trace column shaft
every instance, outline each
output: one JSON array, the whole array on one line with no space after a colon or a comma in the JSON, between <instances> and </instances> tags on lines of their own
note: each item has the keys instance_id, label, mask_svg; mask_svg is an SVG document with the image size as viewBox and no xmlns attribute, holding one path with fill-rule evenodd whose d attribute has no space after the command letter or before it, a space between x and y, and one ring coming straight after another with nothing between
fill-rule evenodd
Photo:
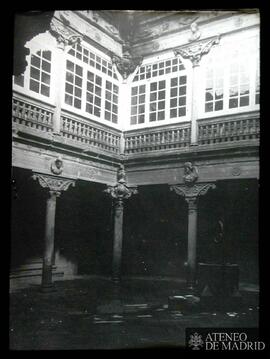
<instances>
[{"instance_id":1,"label":"column shaft","mask_svg":"<svg viewBox=\"0 0 270 359\"><path fill-rule=\"evenodd\" d=\"M113 262L112 266L113 274L113 281L115 282L119 282L120 280L121 268L122 250L123 230L123 204L122 200L118 199L115 206L114 221L114 233L113 254Z\"/></svg>"},{"instance_id":2,"label":"column shaft","mask_svg":"<svg viewBox=\"0 0 270 359\"><path fill-rule=\"evenodd\" d=\"M52 269L54 258L54 237L55 223L56 201L57 193L51 191L48 200L47 198L46 219L45 230L44 253L43 257L42 280L42 288L45 289L52 287Z\"/></svg>"},{"instance_id":3,"label":"column shaft","mask_svg":"<svg viewBox=\"0 0 270 359\"><path fill-rule=\"evenodd\" d=\"M195 284L196 268L196 258L197 236L197 204L194 202L197 200L193 199L195 200L188 200L188 272L187 281L188 287L193 288Z\"/></svg>"}]
</instances>

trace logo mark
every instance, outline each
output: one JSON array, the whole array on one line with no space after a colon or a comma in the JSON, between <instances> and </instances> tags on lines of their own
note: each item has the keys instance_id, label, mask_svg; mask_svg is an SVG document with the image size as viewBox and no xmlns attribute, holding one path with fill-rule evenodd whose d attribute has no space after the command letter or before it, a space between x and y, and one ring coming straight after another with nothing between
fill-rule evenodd
<instances>
[{"instance_id":1,"label":"logo mark","mask_svg":"<svg viewBox=\"0 0 270 359\"><path fill-rule=\"evenodd\" d=\"M189 346L192 347L192 350L200 350L200 347L203 346L203 342L204 343L202 339L202 336L200 335L196 332L195 331L194 335L190 335Z\"/></svg>"}]
</instances>

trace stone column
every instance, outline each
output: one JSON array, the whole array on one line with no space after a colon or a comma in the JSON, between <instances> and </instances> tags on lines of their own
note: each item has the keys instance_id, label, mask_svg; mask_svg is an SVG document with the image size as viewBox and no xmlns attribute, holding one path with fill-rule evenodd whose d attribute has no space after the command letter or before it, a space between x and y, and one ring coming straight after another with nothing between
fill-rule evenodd
<instances>
[{"instance_id":1,"label":"stone column","mask_svg":"<svg viewBox=\"0 0 270 359\"><path fill-rule=\"evenodd\" d=\"M193 288L195 281L196 266L196 262L197 254L196 256L197 244L197 209L198 211L197 202L197 198L195 197L190 197L192 198L187 198L186 201L188 204L188 253L187 257L188 257L187 261L188 265L187 280L188 287L191 289Z\"/></svg>"},{"instance_id":2,"label":"stone column","mask_svg":"<svg viewBox=\"0 0 270 359\"><path fill-rule=\"evenodd\" d=\"M123 224L124 204L124 200L129 198L133 194L137 193L137 187L128 187L126 184L126 177L125 173L124 166L121 165L118 170L117 175L117 184L114 186L107 186L109 187L103 191L109 193L114 200L114 227L113 250L112 275L112 279L115 284L120 283L121 271L122 253L123 231Z\"/></svg>"},{"instance_id":3,"label":"stone column","mask_svg":"<svg viewBox=\"0 0 270 359\"><path fill-rule=\"evenodd\" d=\"M55 222L56 202L56 198L61 195L59 192L49 191L49 196L47 200L46 209L45 235L44 242L43 266L42 269L42 288L45 290L52 287L52 268L54 264L54 242Z\"/></svg>"},{"instance_id":4,"label":"stone column","mask_svg":"<svg viewBox=\"0 0 270 359\"><path fill-rule=\"evenodd\" d=\"M49 196L47 200L46 213L45 229L44 244L43 261L42 272L42 278L41 287L44 292L50 291L53 289L52 276L52 270L54 262L54 242L55 224L56 202L62 191L67 190L70 185L75 186L75 181L65 178L61 178L53 176L38 173L34 173L32 177L34 180L38 180L39 184L44 188L49 189Z\"/></svg>"},{"instance_id":5,"label":"stone column","mask_svg":"<svg viewBox=\"0 0 270 359\"><path fill-rule=\"evenodd\" d=\"M197 243L197 219L198 209L197 205L198 197L203 195L207 193L210 188L216 188L214 183L188 183L184 184L170 185L170 190L175 191L179 195L184 197L188 205L188 247L187 270L187 285L189 289L193 290L196 283L196 265L197 257L196 253Z\"/></svg>"},{"instance_id":6,"label":"stone column","mask_svg":"<svg viewBox=\"0 0 270 359\"><path fill-rule=\"evenodd\" d=\"M199 71L200 61L203 55L209 52L213 45L218 44L220 37L216 36L210 39L199 40L201 35L197 27L193 28L196 23L192 23L191 26L192 35L189 41L190 43L174 50L175 56L180 55L184 58L189 59L192 63L192 69L193 67L192 76L192 81L191 96L192 100L191 115L191 134L190 145L197 145L197 134L198 104L198 100L199 96L198 91L198 85Z\"/></svg>"},{"instance_id":7,"label":"stone column","mask_svg":"<svg viewBox=\"0 0 270 359\"><path fill-rule=\"evenodd\" d=\"M114 217L114 232L113 253L112 274L113 281L115 282L119 282L120 278L121 269L122 253L123 229L123 213L124 209L123 200L119 198L115 200Z\"/></svg>"}]
</instances>

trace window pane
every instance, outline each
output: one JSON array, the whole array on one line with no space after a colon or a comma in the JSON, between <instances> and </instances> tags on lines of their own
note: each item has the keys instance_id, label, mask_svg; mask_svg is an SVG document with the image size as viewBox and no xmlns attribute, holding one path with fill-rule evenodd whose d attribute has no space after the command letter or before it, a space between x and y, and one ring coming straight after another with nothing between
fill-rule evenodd
<instances>
[{"instance_id":1,"label":"window pane","mask_svg":"<svg viewBox=\"0 0 270 359\"><path fill-rule=\"evenodd\" d=\"M65 103L72 106L72 97L71 96L66 94L65 97Z\"/></svg>"},{"instance_id":2,"label":"window pane","mask_svg":"<svg viewBox=\"0 0 270 359\"><path fill-rule=\"evenodd\" d=\"M42 84L41 85L41 94L45 96L49 97L49 87Z\"/></svg>"},{"instance_id":3,"label":"window pane","mask_svg":"<svg viewBox=\"0 0 270 359\"><path fill-rule=\"evenodd\" d=\"M34 55L32 55L31 58L31 65L36 66L34 67L40 68L40 60L41 62L40 58Z\"/></svg>"},{"instance_id":4,"label":"window pane","mask_svg":"<svg viewBox=\"0 0 270 359\"><path fill-rule=\"evenodd\" d=\"M46 84L50 84L50 75L46 74L48 73L43 73L42 71L42 74L41 81Z\"/></svg>"},{"instance_id":5,"label":"window pane","mask_svg":"<svg viewBox=\"0 0 270 359\"><path fill-rule=\"evenodd\" d=\"M163 111L159 112L158 113L158 120L164 120L165 116L165 112Z\"/></svg>"},{"instance_id":6,"label":"window pane","mask_svg":"<svg viewBox=\"0 0 270 359\"><path fill-rule=\"evenodd\" d=\"M156 113L154 112L155 113L150 113L150 120L151 122L156 120Z\"/></svg>"},{"instance_id":7,"label":"window pane","mask_svg":"<svg viewBox=\"0 0 270 359\"><path fill-rule=\"evenodd\" d=\"M144 123L144 115L139 115L138 123Z\"/></svg>"},{"instance_id":8,"label":"window pane","mask_svg":"<svg viewBox=\"0 0 270 359\"><path fill-rule=\"evenodd\" d=\"M183 108L179 108L178 112L179 110L178 115L179 117L184 116L186 115L186 111L185 107L181 107Z\"/></svg>"},{"instance_id":9,"label":"window pane","mask_svg":"<svg viewBox=\"0 0 270 359\"><path fill-rule=\"evenodd\" d=\"M81 101L75 98L74 101L74 107L79 108L81 108Z\"/></svg>"},{"instance_id":10,"label":"window pane","mask_svg":"<svg viewBox=\"0 0 270 359\"><path fill-rule=\"evenodd\" d=\"M47 60L51 61L51 51L43 51L42 54L43 58L47 59Z\"/></svg>"},{"instance_id":11,"label":"window pane","mask_svg":"<svg viewBox=\"0 0 270 359\"><path fill-rule=\"evenodd\" d=\"M213 111L213 104L211 101L210 103L206 103L205 106L205 112L209 112Z\"/></svg>"},{"instance_id":12,"label":"window pane","mask_svg":"<svg viewBox=\"0 0 270 359\"><path fill-rule=\"evenodd\" d=\"M94 115L100 117L100 108L96 107L94 107Z\"/></svg>"},{"instance_id":13,"label":"window pane","mask_svg":"<svg viewBox=\"0 0 270 359\"><path fill-rule=\"evenodd\" d=\"M215 102L215 111L218 111L223 109L223 101L219 101Z\"/></svg>"},{"instance_id":14,"label":"window pane","mask_svg":"<svg viewBox=\"0 0 270 359\"><path fill-rule=\"evenodd\" d=\"M51 66L49 62L43 60L42 63L42 69L47 72L50 72L51 68Z\"/></svg>"},{"instance_id":15,"label":"window pane","mask_svg":"<svg viewBox=\"0 0 270 359\"><path fill-rule=\"evenodd\" d=\"M72 73L74 70L74 64L68 60L67 61L67 69L71 71Z\"/></svg>"},{"instance_id":16,"label":"window pane","mask_svg":"<svg viewBox=\"0 0 270 359\"><path fill-rule=\"evenodd\" d=\"M138 90L138 87L133 87L132 90L131 94L132 92L132 96L137 94Z\"/></svg>"},{"instance_id":17,"label":"window pane","mask_svg":"<svg viewBox=\"0 0 270 359\"><path fill-rule=\"evenodd\" d=\"M243 96L245 97L240 97L240 104L241 108L243 106L248 106L249 104L249 97L247 96Z\"/></svg>"},{"instance_id":18,"label":"window pane","mask_svg":"<svg viewBox=\"0 0 270 359\"><path fill-rule=\"evenodd\" d=\"M34 91L35 92L39 93L39 83L33 80L30 80L30 90Z\"/></svg>"},{"instance_id":19,"label":"window pane","mask_svg":"<svg viewBox=\"0 0 270 359\"><path fill-rule=\"evenodd\" d=\"M30 77L38 80L40 79L40 72L39 70L32 67L31 66L30 73Z\"/></svg>"},{"instance_id":20,"label":"window pane","mask_svg":"<svg viewBox=\"0 0 270 359\"><path fill-rule=\"evenodd\" d=\"M229 108L234 108L238 107L238 98L232 98L234 99L230 99L229 102Z\"/></svg>"},{"instance_id":21,"label":"window pane","mask_svg":"<svg viewBox=\"0 0 270 359\"><path fill-rule=\"evenodd\" d=\"M155 82L153 83L151 83L150 86L150 90L153 91L157 90L157 83Z\"/></svg>"},{"instance_id":22,"label":"window pane","mask_svg":"<svg viewBox=\"0 0 270 359\"><path fill-rule=\"evenodd\" d=\"M170 118L178 117L177 116L177 109L171 109L170 112Z\"/></svg>"},{"instance_id":23,"label":"window pane","mask_svg":"<svg viewBox=\"0 0 270 359\"><path fill-rule=\"evenodd\" d=\"M67 83L66 82L65 90L67 93L72 94L73 94L73 86L71 84Z\"/></svg>"},{"instance_id":24,"label":"window pane","mask_svg":"<svg viewBox=\"0 0 270 359\"><path fill-rule=\"evenodd\" d=\"M72 73L68 72L66 74L66 81L73 83L74 79L74 75Z\"/></svg>"}]
</instances>

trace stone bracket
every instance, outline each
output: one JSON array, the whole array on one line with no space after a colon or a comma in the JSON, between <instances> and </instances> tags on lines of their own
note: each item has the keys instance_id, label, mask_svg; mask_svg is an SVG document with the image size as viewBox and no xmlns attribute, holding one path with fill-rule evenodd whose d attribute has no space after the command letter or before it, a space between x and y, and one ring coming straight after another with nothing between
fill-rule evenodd
<instances>
[{"instance_id":1,"label":"stone bracket","mask_svg":"<svg viewBox=\"0 0 270 359\"><path fill-rule=\"evenodd\" d=\"M184 58L188 58L192 62L193 66L194 67L199 65L201 58L203 55L208 53L214 45L219 44L220 39L220 35L216 36L216 37L209 39L197 41L192 43L187 46L186 45L180 48L178 48L174 49L174 52L175 56L180 55Z\"/></svg>"},{"instance_id":2,"label":"stone bracket","mask_svg":"<svg viewBox=\"0 0 270 359\"><path fill-rule=\"evenodd\" d=\"M211 182L206 182L208 183L197 183L193 185L182 184L170 185L170 190L183 197L184 197L187 202L191 202L196 200L199 196L205 195L210 188L215 189L216 185L215 184Z\"/></svg>"},{"instance_id":3,"label":"stone bracket","mask_svg":"<svg viewBox=\"0 0 270 359\"><path fill-rule=\"evenodd\" d=\"M69 187L70 186L75 186L75 180L70 179L66 178L53 176L34 172L32 176L33 179L38 181L41 187L46 188L51 192L57 193L59 196L62 191L66 191Z\"/></svg>"}]
</instances>

